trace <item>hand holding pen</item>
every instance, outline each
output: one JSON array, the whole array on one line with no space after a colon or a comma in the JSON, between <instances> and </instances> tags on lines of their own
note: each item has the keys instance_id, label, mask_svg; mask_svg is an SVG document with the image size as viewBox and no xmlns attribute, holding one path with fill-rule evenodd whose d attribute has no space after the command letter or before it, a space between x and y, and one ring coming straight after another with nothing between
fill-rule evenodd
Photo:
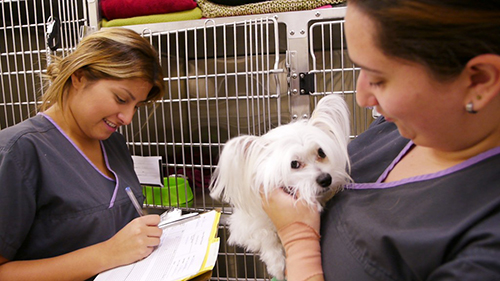
<instances>
[{"instance_id":1,"label":"hand holding pen","mask_svg":"<svg viewBox=\"0 0 500 281\"><path fill-rule=\"evenodd\" d=\"M107 261L113 265L113 267L129 264L142 259L150 255L157 247L160 243L163 230L158 227L160 220L160 215L145 215L143 216L137 217L131 221L121 229L112 237L103 243L103 249L100 251Z\"/></svg>"},{"instance_id":2,"label":"hand holding pen","mask_svg":"<svg viewBox=\"0 0 500 281\"><path fill-rule=\"evenodd\" d=\"M157 226L160 222L160 215L144 215L142 208L129 186L125 190L134 207L140 216L132 220L112 237L101 244L104 248L101 252L112 265L112 267L129 264L135 262L148 256L159 244L161 240L162 229Z\"/></svg>"}]
</instances>

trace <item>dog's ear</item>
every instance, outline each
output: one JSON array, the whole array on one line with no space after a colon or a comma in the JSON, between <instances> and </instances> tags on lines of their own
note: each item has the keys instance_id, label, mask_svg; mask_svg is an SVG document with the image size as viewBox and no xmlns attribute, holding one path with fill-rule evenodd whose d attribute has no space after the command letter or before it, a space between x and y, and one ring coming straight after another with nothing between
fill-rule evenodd
<instances>
[{"instance_id":1,"label":"dog's ear","mask_svg":"<svg viewBox=\"0 0 500 281\"><path fill-rule=\"evenodd\" d=\"M350 116L348 107L344 99L337 95L332 94L324 97L319 101L315 108L309 121L310 124L331 133L339 140L341 144L347 144L349 139L350 131L350 121L349 116Z\"/></svg>"},{"instance_id":2,"label":"dog's ear","mask_svg":"<svg viewBox=\"0 0 500 281\"><path fill-rule=\"evenodd\" d=\"M232 139L225 143L218 161L216 170L214 171L209 188L211 197L215 199L233 203L240 200L239 190L248 190L251 189L241 186L253 182L249 178L252 172L252 162L255 160L253 156L261 147L259 144L259 137L255 136L240 136Z\"/></svg>"},{"instance_id":3,"label":"dog's ear","mask_svg":"<svg viewBox=\"0 0 500 281\"><path fill-rule=\"evenodd\" d=\"M236 163L242 164L248 162L248 160L252 154L256 153L256 151L262 149L262 145L259 140L261 138L257 136L247 135L231 138L224 146L221 156L225 158L223 161L229 161L228 164L233 165Z\"/></svg>"}]
</instances>

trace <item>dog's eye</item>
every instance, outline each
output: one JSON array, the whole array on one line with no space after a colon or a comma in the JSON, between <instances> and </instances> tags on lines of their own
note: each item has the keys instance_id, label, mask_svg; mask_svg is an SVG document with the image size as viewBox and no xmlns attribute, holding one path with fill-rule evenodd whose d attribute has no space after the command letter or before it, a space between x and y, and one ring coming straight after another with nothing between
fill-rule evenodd
<instances>
[{"instance_id":1,"label":"dog's eye","mask_svg":"<svg viewBox=\"0 0 500 281\"><path fill-rule=\"evenodd\" d=\"M292 169L296 169L300 168L301 165L299 161L295 160L291 162L291 167Z\"/></svg>"},{"instance_id":2,"label":"dog's eye","mask_svg":"<svg viewBox=\"0 0 500 281\"><path fill-rule=\"evenodd\" d=\"M323 148L319 148L318 151L318 156L323 159L326 158L326 155L322 149Z\"/></svg>"}]
</instances>

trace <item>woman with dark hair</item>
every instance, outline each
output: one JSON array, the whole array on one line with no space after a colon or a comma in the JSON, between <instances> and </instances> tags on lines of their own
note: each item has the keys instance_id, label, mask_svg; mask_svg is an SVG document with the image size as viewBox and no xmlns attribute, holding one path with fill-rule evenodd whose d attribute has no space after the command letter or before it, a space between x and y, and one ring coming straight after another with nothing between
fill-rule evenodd
<instances>
[{"instance_id":1,"label":"woman with dark hair","mask_svg":"<svg viewBox=\"0 0 500 281\"><path fill-rule=\"evenodd\" d=\"M328 202L323 215L309 209L283 192L277 191L264 206L276 226L286 250L288 281L321 280L500 280L500 1L436 0L349 0L345 20L345 31L349 54L353 62L361 68L357 83L357 101L360 106L373 107L382 115L369 129L349 144L352 183Z\"/></svg>"}]
</instances>

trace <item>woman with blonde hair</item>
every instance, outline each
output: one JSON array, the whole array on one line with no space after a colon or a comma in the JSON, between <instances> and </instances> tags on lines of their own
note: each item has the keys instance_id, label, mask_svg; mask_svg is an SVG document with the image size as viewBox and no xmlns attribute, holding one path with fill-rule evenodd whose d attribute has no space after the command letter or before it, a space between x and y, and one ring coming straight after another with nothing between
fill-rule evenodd
<instances>
[{"instance_id":1,"label":"woman with blonde hair","mask_svg":"<svg viewBox=\"0 0 500 281\"><path fill-rule=\"evenodd\" d=\"M83 38L74 52L63 58L54 59L46 72L50 80L48 88L43 96L39 114L18 124L0 131L0 207L0 280L83 280L91 278L105 270L134 262L148 256L159 243L162 230L157 226L160 220L158 215L139 216L125 190L129 186L139 202L143 202L142 190L134 170L132 160L123 136L116 131L119 127L130 123L138 107L149 104L163 96L163 79L157 53L150 43L132 30L117 28L98 31Z\"/></svg>"}]
</instances>

